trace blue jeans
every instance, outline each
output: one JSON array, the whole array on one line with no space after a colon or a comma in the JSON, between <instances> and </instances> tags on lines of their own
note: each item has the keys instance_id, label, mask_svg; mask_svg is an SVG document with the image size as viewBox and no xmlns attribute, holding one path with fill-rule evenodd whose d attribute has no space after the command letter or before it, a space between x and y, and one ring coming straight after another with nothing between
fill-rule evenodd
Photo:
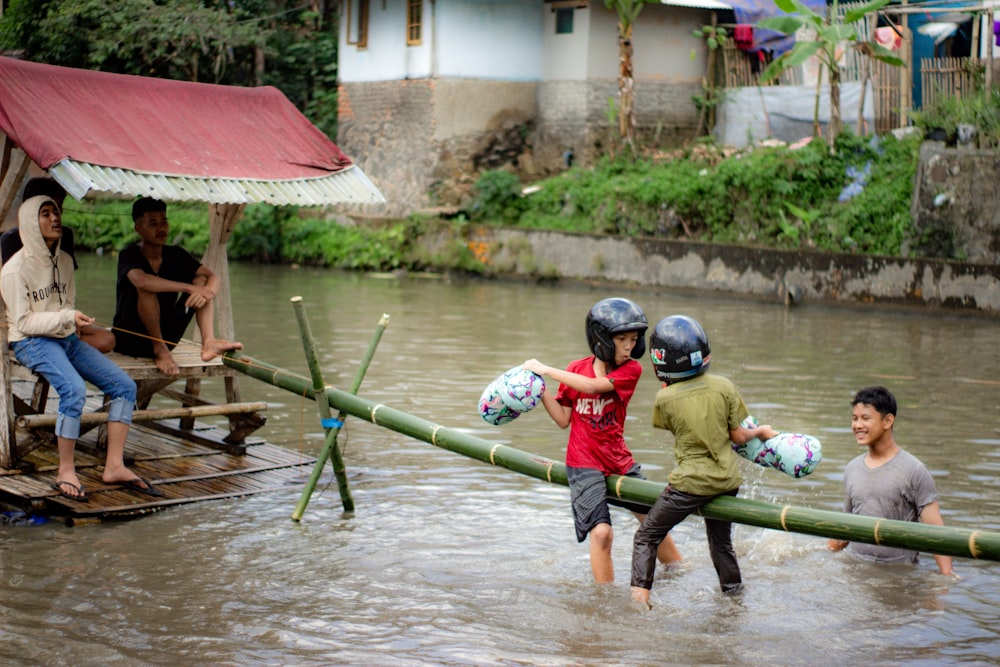
<instances>
[{"instance_id":1,"label":"blue jeans","mask_svg":"<svg viewBox=\"0 0 1000 667\"><path fill-rule=\"evenodd\" d=\"M85 381L89 381L110 398L109 421L131 424L137 394L136 383L120 368L92 346L83 342L75 334L65 338L34 336L11 343L17 361L43 376L59 396L59 405L55 432L56 436L74 440L80 435L80 422L86 398Z\"/></svg>"}]
</instances>

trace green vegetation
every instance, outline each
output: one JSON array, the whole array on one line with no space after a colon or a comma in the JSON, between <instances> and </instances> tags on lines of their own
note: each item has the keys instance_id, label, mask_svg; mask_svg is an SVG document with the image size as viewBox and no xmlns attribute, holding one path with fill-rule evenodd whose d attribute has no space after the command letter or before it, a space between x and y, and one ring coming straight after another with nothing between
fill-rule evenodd
<instances>
[{"instance_id":1,"label":"green vegetation","mask_svg":"<svg viewBox=\"0 0 1000 667\"><path fill-rule=\"evenodd\" d=\"M482 267L465 244L455 240L445 241L431 254L416 240L443 228L449 231L454 223L416 218L363 225L343 224L329 220L312 210L264 205L253 205L247 207L227 246L230 259L275 263L294 263L327 266L348 270L379 271L399 269L451 269L469 272L482 271ZM65 203L65 223L74 229L76 245L80 248L104 252L117 252L137 239L131 218L131 202L102 200L80 202L70 198ZM180 244L197 256L203 255L208 246L207 205L202 203L171 203L168 210L171 230L170 242ZM461 239L461 234L447 233L440 238Z\"/></svg>"},{"instance_id":2,"label":"green vegetation","mask_svg":"<svg viewBox=\"0 0 1000 667\"><path fill-rule=\"evenodd\" d=\"M938 96L935 102L924 106L921 110L909 112L914 124L927 134L934 130L943 130L949 143L955 143L960 125L968 125L977 128L977 144L983 148L1000 146L1000 90L994 89L989 97L980 86L975 94L965 99L949 95Z\"/></svg>"},{"instance_id":3,"label":"green vegetation","mask_svg":"<svg viewBox=\"0 0 1000 667\"><path fill-rule=\"evenodd\" d=\"M697 150L667 162L604 161L592 170L574 169L542 183L540 190L524 198L496 185L498 176L486 172L477 184L477 199L469 211L509 212L493 222L520 227L757 245L778 248L811 248L833 251L896 255L910 222L909 210L920 137L898 140L890 135L873 141L845 133L839 136L832 156L823 141L813 141L803 148L761 147L723 159L715 149ZM854 182L859 184L844 192Z\"/></svg>"}]
</instances>

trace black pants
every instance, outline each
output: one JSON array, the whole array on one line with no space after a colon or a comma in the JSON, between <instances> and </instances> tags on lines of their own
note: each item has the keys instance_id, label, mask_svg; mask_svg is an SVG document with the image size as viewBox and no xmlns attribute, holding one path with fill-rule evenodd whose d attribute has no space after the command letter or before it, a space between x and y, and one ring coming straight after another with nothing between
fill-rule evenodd
<instances>
[{"instance_id":1,"label":"black pants","mask_svg":"<svg viewBox=\"0 0 1000 667\"><path fill-rule=\"evenodd\" d=\"M655 570L657 549L670 530L684 519L717 496L694 495L674 490L668 486L657 499L643 523L635 533L633 551L631 585L651 590ZM741 582L740 569L732 546L731 533L732 522L705 518L705 524L710 554L723 591L728 592L739 589ZM736 496L738 488L724 494Z\"/></svg>"}]
</instances>

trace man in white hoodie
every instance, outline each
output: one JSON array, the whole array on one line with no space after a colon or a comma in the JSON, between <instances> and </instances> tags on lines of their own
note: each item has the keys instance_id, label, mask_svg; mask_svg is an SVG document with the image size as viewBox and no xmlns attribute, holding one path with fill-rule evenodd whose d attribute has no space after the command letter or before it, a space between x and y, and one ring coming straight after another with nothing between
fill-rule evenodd
<instances>
[{"instance_id":1,"label":"man in white hoodie","mask_svg":"<svg viewBox=\"0 0 1000 667\"><path fill-rule=\"evenodd\" d=\"M19 208L19 227L23 248L13 255L0 272L0 290L6 306L9 338L15 356L20 363L43 376L60 397L55 433L58 445L59 469L52 487L63 497L85 503L88 499L75 469L74 452L86 395L85 381L89 381L110 398L108 428L107 456L102 478L105 483L116 483L147 495L162 496L161 491L126 467L123 456L136 398L136 385L128 375L96 349L80 340L77 330L94 323L94 319L75 309L75 284L72 258L60 248L62 232L60 209L51 198L43 195L27 199Z\"/></svg>"}]
</instances>

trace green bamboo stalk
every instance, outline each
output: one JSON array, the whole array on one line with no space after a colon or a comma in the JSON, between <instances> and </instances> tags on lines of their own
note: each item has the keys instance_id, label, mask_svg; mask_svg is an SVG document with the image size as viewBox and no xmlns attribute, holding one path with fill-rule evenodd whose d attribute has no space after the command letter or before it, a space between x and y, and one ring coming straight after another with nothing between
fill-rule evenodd
<instances>
[{"instance_id":1,"label":"green bamboo stalk","mask_svg":"<svg viewBox=\"0 0 1000 667\"><path fill-rule=\"evenodd\" d=\"M702 507L702 516L771 529L915 550L943 555L1000 561L1000 533L900 521L723 496ZM459 454L556 484L567 485L566 471L563 463L459 432L351 394L327 387L324 395L329 404L351 415ZM223 360L226 365L255 378L315 400L316 395L305 378L242 354L227 353ZM623 499L651 505L665 488L663 483L612 475L607 480L609 494Z\"/></svg>"},{"instance_id":2,"label":"green bamboo stalk","mask_svg":"<svg viewBox=\"0 0 1000 667\"><path fill-rule=\"evenodd\" d=\"M340 427L324 426L325 434L325 444L302 493L291 518L296 521L300 520L306 508L327 460L330 458L345 512L353 512L354 504L350 491L344 463L337 441ZM322 392L325 385L319 363L317 351L301 297L295 296L291 300L298 324L308 366L311 374L314 392ZM316 401L318 412L322 424L331 417L330 404L324 401ZM339 423L344 423L340 418Z\"/></svg>"}]
</instances>

